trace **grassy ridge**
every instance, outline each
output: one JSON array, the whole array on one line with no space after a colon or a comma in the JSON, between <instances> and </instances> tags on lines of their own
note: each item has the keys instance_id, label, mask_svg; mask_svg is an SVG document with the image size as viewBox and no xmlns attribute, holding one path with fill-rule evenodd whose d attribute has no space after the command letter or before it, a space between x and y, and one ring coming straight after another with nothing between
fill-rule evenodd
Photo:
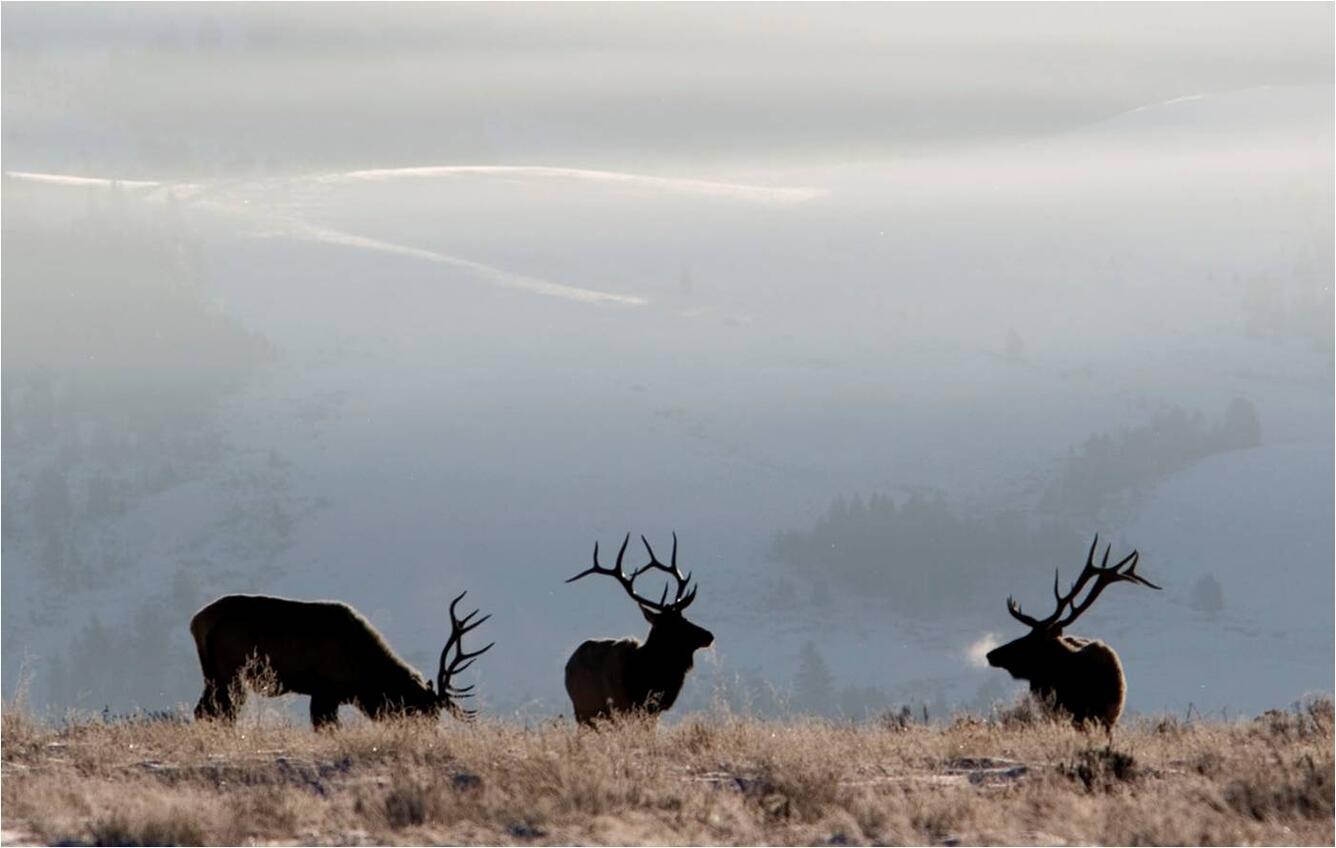
<instances>
[{"instance_id":1,"label":"grassy ridge","mask_svg":"<svg viewBox=\"0 0 1336 848\"><path fill-rule=\"evenodd\" d=\"M157 721L73 721L56 730L10 704L3 714L3 841L96 844L469 843L681 844L1232 843L1333 844L1333 745L1331 701L1317 701L1296 710L1233 723L1142 720L1116 730L1112 740L1037 718L990 721L962 718L945 727L883 723L768 722L727 715L693 718L657 729L635 721L594 733L561 721L527 728L488 719L468 727L455 722L349 723L338 732L319 734L264 714L252 714L232 728Z\"/></svg>"}]
</instances>

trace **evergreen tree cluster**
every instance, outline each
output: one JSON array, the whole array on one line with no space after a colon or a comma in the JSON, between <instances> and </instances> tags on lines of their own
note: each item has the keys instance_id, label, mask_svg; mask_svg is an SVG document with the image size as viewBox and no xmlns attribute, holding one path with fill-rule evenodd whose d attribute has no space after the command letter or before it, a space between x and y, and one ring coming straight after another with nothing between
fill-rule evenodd
<instances>
[{"instance_id":1,"label":"evergreen tree cluster","mask_svg":"<svg viewBox=\"0 0 1336 848\"><path fill-rule=\"evenodd\" d=\"M772 555L819 585L831 580L846 589L880 596L894 609L906 612L930 612L986 596L1011 567L1019 563L1065 561L1083 546L1079 534L1058 525L1033 526L1019 512L1003 511L974 516L952 506L940 492L918 491L901 500L881 494L837 498L809 531L778 532L773 543Z\"/></svg>"},{"instance_id":2,"label":"evergreen tree cluster","mask_svg":"<svg viewBox=\"0 0 1336 848\"><path fill-rule=\"evenodd\" d=\"M1137 492L1214 454L1261 445L1261 424L1255 405L1243 397L1230 402L1218 420L1211 422L1200 412L1171 408L1156 414L1149 423L1111 433L1095 433L1061 460L1059 474L1041 496L1040 508L1048 512L1078 518L1095 517L1118 497Z\"/></svg>"},{"instance_id":3,"label":"evergreen tree cluster","mask_svg":"<svg viewBox=\"0 0 1336 848\"><path fill-rule=\"evenodd\" d=\"M266 344L209 302L203 246L173 207L129 203L120 190L90 193L83 213L53 220L28 207L23 192L6 201L14 221L6 221L3 356L3 450L16 461L6 463L3 477L5 554L34 565L49 589L63 591L89 586L95 574L112 577L105 540L94 550L87 538L100 521L119 519L136 499L161 493L190 478L196 469L221 457L226 447L213 417L219 405L270 355Z\"/></svg>"}]
</instances>

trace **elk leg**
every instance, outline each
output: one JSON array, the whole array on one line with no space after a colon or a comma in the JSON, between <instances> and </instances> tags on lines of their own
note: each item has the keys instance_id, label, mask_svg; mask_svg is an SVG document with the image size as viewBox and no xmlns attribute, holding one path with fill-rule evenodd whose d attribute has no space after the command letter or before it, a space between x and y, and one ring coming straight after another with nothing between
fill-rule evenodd
<instances>
[{"instance_id":1,"label":"elk leg","mask_svg":"<svg viewBox=\"0 0 1336 848\"><path fill-rule=\"evenodd\" d=\"M310 703L310 713L313 729L320 730L328 728L332 729L338 726L338 711L340 704L339 699L318 695L312 695Z\"/></svg>"},{"instance_id":2,"label":"elk leg","mask_svg":"<svg viewBox=\"0 0 1336 848\"><path fill-rule=\"evenodd\" d=\"M218 718L217 688L212 680L207 680L204 691L194 711L195 719L199 721Z\"/></svg>"},{"instance_id":3,"label":"elk leg","mask_svg":"<svg viewBox=\"0 0 1336 848\"><path fill-rule=\"evenodd\" d=\"M245 692L240 677L234 677L224 684L213 678L207 679L204 691L195 709L196 720L219 719L230 722L235 719L245 701Z\"/></svg>"}]
</instances>

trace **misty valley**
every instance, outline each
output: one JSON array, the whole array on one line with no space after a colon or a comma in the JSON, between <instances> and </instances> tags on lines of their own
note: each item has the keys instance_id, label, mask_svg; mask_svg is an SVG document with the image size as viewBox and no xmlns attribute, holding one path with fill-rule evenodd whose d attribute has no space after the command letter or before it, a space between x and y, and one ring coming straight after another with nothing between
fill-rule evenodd
<instances>
[{"instance_id":1,"label":"misty valley","mask_svg":"<svg viewBox=\"0 0 1336 848\"><path fill-rule=\"evenodd\" d=\"M468 586L512 629L479 679L486 710L534 716L563 713L559 663L591 623L613 635L633 622L598 589L564 592L561 582L595 539L677 530L707 589L700 609L720 637L682 693L684 711L722 702L766 716L803 712L859 719L909 705L942 716L1007 700L1014 686L982 667L980 646L1008 638L1002 598L1035 591L1052 568L1073 569L1093 531L1140 549L1166 586L1163 598L1109 601L1091 617L1130 660L1132 710L1252 711L1330 688L1329 533L1330 328L1303 326L1304 298L1329 298L1311 242L1293 246L1301 261L1264 290L1205 266L1188 283L1210 292L1212 321L1137 320L1121 289L1155 263L1119 270L1115 253L1090 265L1083 295L1100 321L1069 328L1024 320L1025 301L1056 297L1062 289L1019 283L1016 314L1000 323L971 302L998 298L973 268L936 293L920 283L955 271L926 264L921 246L867 255L831 199L817 212L769 210L757 221L737 198L691 200L734 230L719 238L706 226L681 230L674 256L620 281L643 304L593 303L492 285L471 270L358 246L267 235L226 205L193 205L170 189L47 184L7 177L5 196L5 682L47 709L170 709L193 699L199 675L184 623L203 602L230 590L346 600L386 622L387 637L425 668L438 639L429 610ZM821 228L867 265L850 279L774 255L797 226ZM609 220L659 215L658 198L629 198L578 183L560 188ZM1233 663L1254 662L1265 687L1221 673L1223 644ZM394 216L396 200L356 196L356 214ZM571 240L593 262L603 243ZM254 185L257 205L286 188ZM346 214L335 191L319 212ZM468 176L470 191L489 197L488 181Z\"/></svg>"}]
</instances>

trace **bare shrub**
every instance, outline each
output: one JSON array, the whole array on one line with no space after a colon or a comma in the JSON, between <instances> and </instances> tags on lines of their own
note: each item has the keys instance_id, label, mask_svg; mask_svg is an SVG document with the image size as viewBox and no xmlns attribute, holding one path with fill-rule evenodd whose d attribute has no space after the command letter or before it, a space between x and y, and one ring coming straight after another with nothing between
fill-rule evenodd
<instances>
[{"instance_id":1,"label":"bare shrub","mask_svg":"<svg viewBox=\"0 0 1336 848\"><path fill-rule=\"evenodd\" d=\"M1186 728L1186 722L1180 721L1176 716L1168 715L1163 715L1150 720L1149 725L1150 731L1155 734L1165 736L1178 736L1185 732Z\"/></svg>"},{"instance_id":2,"label":"bare shrub","mask_svg":"<svg viewBox=\"0 0 1336 848\"><path fill-rule=\"evenodd\" d=\"M1266 734L1286 739L1305 739L1330 734L1333 726L1333 706L1330 698L1316 697L1297 702L1291 710L1268 710L1253 723Z\"/></svg>"},{"instance_id":3,"label":"bare shrub","mask_svg":"<svg viewBox=\"0 0 1336 848\"><path fill-rule=\"evenodd\" d=\"M36 750L45 741L48 731L32 718L23 707L12 701L0 707L0 733L3 739L3 759L7 761L14 759L22 759Z\"/></svg>"},{"instance_id":4,"label":"bare shrub","mask_svg":"<svg viewBox=\"0 0 1336 848\"><path fill-rule=\"evenodd\" d=\"M697 754L707 751L716 746L717 728L698 720L684 725L677 731L682 746L688 753Z\"/></svg>"},{"instance_id":5,"label":"bare shrub","mask_svg":"<svg viewBox=\"0 0 1336 848\"><path fill-rule=\"evenodd\" d=\"M1331 757L1316 760L1310 755L1304 755L1282 774L1279 781L1274 774L1260 775L1255 773L1233 781L1224 790L1225 801L1232 809L1260 821L1284 820L1295 817L1307 819L1330 819L1333 815L1333 770L1336 766Z\"/></svg>"},{"instance_id":6,"label":"bare shrub","mask_svg":"<svg viewBox=\"0 0 1336 848\"><path fill-rule=\"evenodd\" d=\"M1009 705L995 705L993 709L993 720L1004 729L1015 729L1028 728L1060 722L1071 723L1071 717L1055 701L1052 696L1043 697L1031 692L1025 692L1018 696L1014 702Z\"/></svg>"},{"instance_id":7,"label":"bare shrub","mask_svg":"<svg viewBox=\"0 0 1336 848\"><path fill-rule=\"evenodd\" d=\"M397 830L405 827L420 825L426 821L429 802L429 794L427 789L417 782L402 780L396 782L387 793L384 800L385 819L391 828Z\"/></svg>"},{"instance_id":8,"label":"bare shrub","mask_svg":"<svg viewBox=\"0 0 1336 848\"><path fill-rule=\"evenodd\" d=\"M1300 702L1300 709L1307 717L1314 735L1331 734L1336 717L1336 709L1331 698L1326 696L1314 696Z\"/></svg>"},{"instance_id":9,"label":"bare shrub","mask_svg":"<svg viewBox=\"0 0 1336 848\"><path fill-rule=\"evenodd\" d=\"M911 708L907 705L903 705L898 711L889 710L882 713L877 720L877 724L884 729L897 732L901 732L910 728L914 723L914 716Z\"/></svg>"},{"instance_id":10,"label":"bare shrub","mask_svg":"<svg viewBox=\"0 0 1336 848\"><path fill-rule=\"evenodd\" d=\"M1115 750L1111 745L1101 748L1089 747L1078 751L1074 762L1058 765L1059 772L1070 779L1080 782L1087 792L1109 792L1123 784L1136 782L1142 775L1131 753Z\"/></svg>"},{"instance_id":11,"label":"bare shrub","mask_svg":"<svg viewBox=\"0 0 1336 848\"><path fill-rule=\"evenodd\" d=\"M119 813L97 820L90 828L88 834L89 844L103 846L191 846L204 844L206 839L198 825L191 819L188 811L176 811L170 814L135 819Z\"/></svg>"},{"instance_id":12,"label":"bare shrub","mask_svg":"<svg viewBox=\"0 0 1336 848\"><path fill-rule=\"evenodd\" d=\"M1197 774L1207 777L1216 777L1222 774L1224 770L1225 760L1221 755L1213 751L1206 751L1197 755L1190 761L1190 765Z\"/></svg>"}]
</instances>

